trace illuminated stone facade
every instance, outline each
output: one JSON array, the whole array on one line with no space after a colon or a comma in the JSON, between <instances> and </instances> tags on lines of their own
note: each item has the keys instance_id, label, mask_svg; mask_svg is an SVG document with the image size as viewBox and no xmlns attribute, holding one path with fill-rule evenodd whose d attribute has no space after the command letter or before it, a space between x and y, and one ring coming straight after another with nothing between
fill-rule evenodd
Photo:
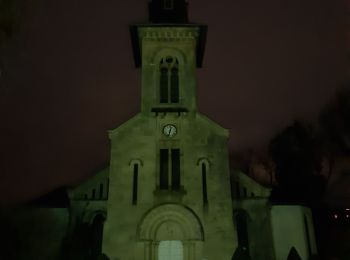
<instances>
[{"instance_id":1,"label":"illuminated stone facade","mask_svg":"<svg viewBox=\"0 0 350 260\"><path fill-rule=\"evenodd\" d=\"M110 166L84 187L70 192L77 218L86 223L93 223L94 212L105 217L100 253L112 260L171 260L165 251L172 251L182 260L227 260L232 259L285 260L290 252L301 255L303 260L316 253L311 215L305 212L302 219L296 218L287 223L282 219L286 215L295 216L304 210L300 207L274 207L269 203L270 190L261 186L247 176L239 172L230 180L227 142L229 135L228 131L198 112L196 104L196 69L201 66L205 40L206 26L196 24L167 22L132 25L131 32L136 67L141 67L142 79L141 112L117 128L109 132L111 143ZM289 230L287 226L294 226L298 231L284 240L281 236L281 230ZM108 197L104 196L107 187ZM163 1L153 1L159 4Z\"/></svg>"},{"instance_id":2,"label":"illuminated stone facade","mask_svg":"<svg viewBox=\"0 0 350 260\"><path fill-rule=\"evenodd\" d=\"M232 209L227 142L229 132L196 111L196 81L195 77L196 61L196 48L200 29L197 25L187 26L156 27L143 25L137 27L142 57L142 106L141 113L108 134L111 140L111 157L109 179L109 196L107 206L107 218L104 226L103 251L111 259L158 259L158 246L161 241L176 240L182 242L184 259L230 259L234 250L235 239L232 218ZM162 82L163 70L165 75Z\"/></svg>"}]
</instances>

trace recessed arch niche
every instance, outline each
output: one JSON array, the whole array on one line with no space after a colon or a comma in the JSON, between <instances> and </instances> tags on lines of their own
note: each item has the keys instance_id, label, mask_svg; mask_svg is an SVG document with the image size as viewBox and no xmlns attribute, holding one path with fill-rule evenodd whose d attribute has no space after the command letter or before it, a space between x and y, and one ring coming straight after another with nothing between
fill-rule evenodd
<instances>
[{"instance_id":1,"label":"recessed arch niche","mask_svg":"<svg viewBox=\"0 0 350 260\"><path fill-rule=\"evenodd\" d=\"M193 211L181 205L175 204L164 204L154 208L147 212L141 220L137 230L138 243L144 244L144 252L146 252L146 259L158 260L158 247L161 241L181 241L183 245L184 260L190 260L201 259L202 251L202 246L204 239L204 234L202 225L199 218L197 216Z\"/></svg>"}]
</instances>

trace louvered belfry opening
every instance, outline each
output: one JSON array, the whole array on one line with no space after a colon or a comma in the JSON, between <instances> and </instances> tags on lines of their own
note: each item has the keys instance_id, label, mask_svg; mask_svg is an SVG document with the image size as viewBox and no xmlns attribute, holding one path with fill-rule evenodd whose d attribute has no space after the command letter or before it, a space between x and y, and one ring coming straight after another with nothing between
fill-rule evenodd
<instances>
[{"instance_id":1,"label":"louvered belfry opening","mask_svg":"<svg viewBox=\"0 0 350 260\"><path fill-rule=\"evenodd\" d=\"M169 56L160 60L159 73L160 77L159 82L159 102L164 104L165 103L179 103L179 64L178 59Z\"/></svg>"}]
</instances>

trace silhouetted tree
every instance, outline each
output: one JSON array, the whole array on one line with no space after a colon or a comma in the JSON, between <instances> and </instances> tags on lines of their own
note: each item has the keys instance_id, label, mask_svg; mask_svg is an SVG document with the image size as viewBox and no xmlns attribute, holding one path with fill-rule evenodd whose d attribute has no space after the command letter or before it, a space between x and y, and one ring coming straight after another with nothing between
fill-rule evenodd
<instances>
[{"instance_id":1,"label":"silhouetted tree","mask_svg":"<svg viewBox=\"0 0 350 260\"><path fill-rule=\"evenodd\" d=\"M106 260L109 258L102 254L101 250L102 244L102 234L104 218L102 215L98 214L94 219L93 224L83 223L78 224L76 228L71 232L73 233L68 234L63 243L62 250L62 254L61 259L68 260L102 260L102 259Z\"/></svg>"},{"instance_id":2,"label":"silhouetted tree","mask_svg":"<svg viewBox=\"0 0 350 260\"><path fill-rule=\"evenodd\" d=\"M0 259L14 260L18 259L18 255L17 253L20 248L19 237L18 239L19 233L17 229L11 222L9 218L9 214L3 210L0 209L1 234L3 238L1 243L0 244Z\"/></svg>"},{"instance_id":3,"label":"silhouetted tree","mask_svg":"<svg viewBox=\"0 0 350 260\"><path fill-rule=\"evenodd\" d=\"M1 0L0 3L0 46L13 35L13 33L18 26L19 22L19 13L18 9L19 3L18 5L18 0Z\"/></svg>"},{"instance_id":4,"label":"silhouetted tree","mask_svg":"<svg viewBox=\"0 0 350 260\"><path fill-rule=\"evenodd\" d=\"M270 142L269 149L270 154L275 164L275 171L277 186L273 189L271 198L273 202L313 205L319 203L322 199L325 187L325 179L319 174L321 167L321 156L317 141L313 133L311 128L295 120L293 125L286 128Z\"/></svg>"},{"instance_id":5,"label":"silhouetted tree","mask_svg":"<svg viewBox=\"0 0 350 260\"><path fill-rule=\"evenodd\" d=\"M319 120L320 129L321 137L326 146L326 149L337 155L339 154L344 155L344 154L349 155L350 153L350 89L342 89L338 94L335 100L327 105L325 109L320 113Z\"/></svg>"},{"instance_id":6,"label":"silhouetted tree","mask_svg":"<svg viewBox=\"0 0 350 260\"><path fill-rule=\"evenodd\" d=\"M62 251L62 259L71 260L90 260L90 253L91 247L90 242L91 232L90 228L88 224L79 224L72 233L67 236L63 242Z\"/></svg>"},{"instance_id":7,"label":"silhouetted tree","mask_svg":"<svg viewBox=\"0 0 350 260\"><path fill-rule=\"evenodd\" d=\"M324 154L329 162L328 179L333 172L333 168L337 157L350 156L350 89L342 89L338 94L335 100L334 100L327 105L320 114L319 119L319 127L320 139L322 143Z\"/></svg>"}]
</instances>

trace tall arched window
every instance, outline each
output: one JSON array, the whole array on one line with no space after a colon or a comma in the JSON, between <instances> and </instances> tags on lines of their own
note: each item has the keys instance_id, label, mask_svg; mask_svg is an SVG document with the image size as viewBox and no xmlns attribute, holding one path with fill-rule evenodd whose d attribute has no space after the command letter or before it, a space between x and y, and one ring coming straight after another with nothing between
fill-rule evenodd
<instances>
[{"instance_id":1,"label":"tall arched window","mask_svg":"<svg viewBox=\"0 0 350 260\"><path fill-rule=\"evenodd\" d=\"M91 259L96 259L101 255L102 249L102 243L103 227L105 219L104 215L100 214L97 214L94 218L91 224L90 229L91 234L90 238L91 240L90 245L91 255Z\"/></svg>"},{"instance_id":2,"label":"tall arched window","mask_svg":"<svg viewBox=\"0 0 350 260\"><path fill-rule=\"evenodd\" d=\"M171 166L172 190L179 190L180 188L180 150L178 149L171 149Z\"/></svg>"},{"instance_id":3,"label":"tall arched window","mask_svg":"<svg viewBox=\"0 0 350 260\"><path fill-rule=\"evenodd\" d=\"M160 181L159 185L161 190L167 190L168 188L168 182L169 162L168 149L160 149L160 156L159 173Z\"/></svg>"},{"instance_id":4,"label":"tall arched window","mask_svg":"<svg viewBox=\"0 0 350 260\"><path fill-rule=\"evenodd\" d=\"M139 159L132 159L129 164L131 174L132 186L131 196L132 198L132 205L136 205L138 201L138 195L139 177L139 173L140 169L143 165L142 161Z\"/></svg>"},{"instance_id":5,"label":"tall arched window","mask_svg":"<svg viewBox=\"0 0 350 260\"><path fill-rule=\"evenodd\" d=\"M180 149L160 149L159 172L159 188L162 190L168 190L169 188L169 180L171 181L170 188L171 186L171 190L180 190L181 186L181 182L180 161Z\"/></svg>"},{"instance_id":6,"label":"tall arched window","mask_svg":"<svg viewBox=\"0 0 350 260\"><path fill-rule=\"evenodd\" d=\"M178 103L179 101L179 82L178 69L177 67L173 67L171 70L171 103Z\"/></svg>"},{"instance_id":7,"label":"tall arched window","mask_svg":"<svg viewBox=\"0 0 350 260\"><path fill-rule=\"evenodd\" d=\"M203 205L206 206L208 205L208 201L207 188L207 167L205 163L202 163L201 167L202 173L202 184L203 200Z\"/></svg>"},{"instance_id":8,"label":"tall arched window","mask_svg":"<svg viewBox=\"0 0 350 260\"><path fill-rule=\"evenodd\" d=\"M160 70L159 95L159 103L179 103L179 64L178 59L170 56L166 56L168 57L161 59L159 68Z\"/></svg>"},{"instance_id":9,"label":"tall arched window","mask_svg":"<svg viewBox=\"0 0 350 260\"><path fill-rule=\"evenodd\" d=\"M165 67L161 67L160 70L160 103L168 103L168 69Z\"/></svg>"},{"instance_id":10,"label":"tall arched window","mask_svg":"<svg viewBox=\"0 0 350 260\"><path fill-rule=\"evenodd\" d=\"M136 162L133 166L133 189L132 200L132 204L135 205L137 204L138 186L138 165Z\"/></svg>"},{"instance_id":11,"label":"tall arched window","mask_svg":"<svg viewBox=\"0 0 350 260\"><path fill-rule=\"evenodd\" d=\"M208 187L207 182L208 172L210 167L210 163L208 159L206 158L199 158L197 162L197 164L199 167L199 175L201 179L202 193L203 208L207 208L208 204Z\"/></svg>"}]
</instances>

